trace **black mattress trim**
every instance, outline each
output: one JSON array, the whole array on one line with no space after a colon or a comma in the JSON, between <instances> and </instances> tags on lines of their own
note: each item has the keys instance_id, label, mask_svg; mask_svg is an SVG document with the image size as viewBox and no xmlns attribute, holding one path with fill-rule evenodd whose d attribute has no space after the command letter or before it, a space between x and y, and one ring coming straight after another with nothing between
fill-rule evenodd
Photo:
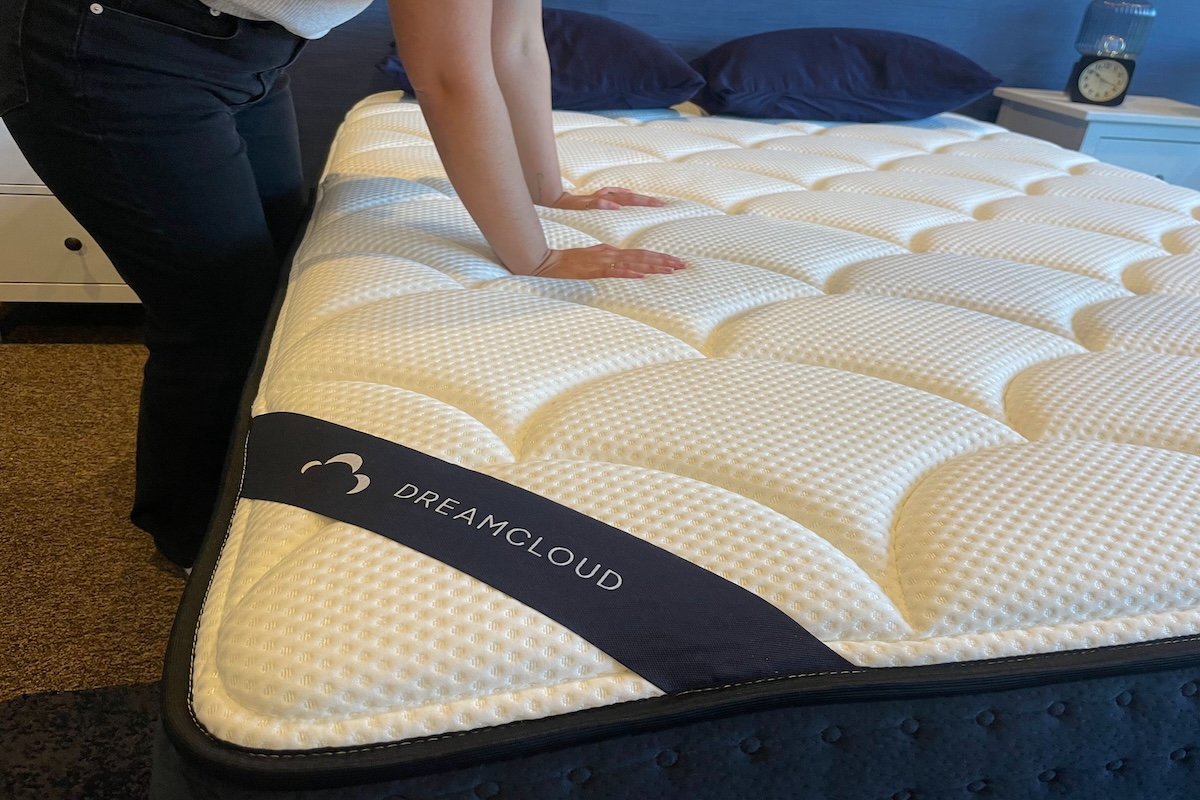
<instances>
[{"instance_id":1,"label":"black mattress trim","mask_svg":"<svg viewBox=\"0 0 1200 800\"><path fill-rule=\"evenodd\" d=\"M543 752L548 750L763 710L829 704L961 696L1128 675L1200 667L1200 635L1119 646L928 666L847 670L786 676L695 690L548 717L471 730L356 747L277 751L257 750L226 743L209 733L191 711L191 675L195 634L209 585L226 540L241 486L251 414L299 245L303 241L313 209L311 203L300 237L293 243L242 399L241 411L231 442L222 489L212 523L189 579L170 635L164 671L163 722L167 735L183 757L214 775L247 786L278 789L336 787L422 775Z\"/></svg>"}]
</instances>

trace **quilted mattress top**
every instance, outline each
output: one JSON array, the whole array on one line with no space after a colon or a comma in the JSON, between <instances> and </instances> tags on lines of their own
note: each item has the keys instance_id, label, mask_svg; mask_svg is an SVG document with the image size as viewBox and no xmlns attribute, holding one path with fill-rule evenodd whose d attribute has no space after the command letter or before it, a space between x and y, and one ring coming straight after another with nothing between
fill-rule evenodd
<instances>
[{"instance_id":1,"label":"quilted mattress top","mask_svg":"<svg viewBox=\"0 0 1200 800\"><path fill-rule=\"evenodd\" d=\"M511 276L499 265L449 185L417 105L392 94L369 97L351 112L334 146L309 234L299 251L253 412L294 411L356 429L525 488L682 556L771 602L852 664L867 668L937 664L1145 642L1200 634L1200 194L954 114L905 125L838 125L715 118L671 111L603 115L555 113L564 180L579 192L616 184L665 198L666 207L600 211L539 210L551 247L615 244L675 253L690 265L678 274L587 282ZM192 707L202 726L222 741L262 750L343 747L463 731L652 697L661 691L549 617L444 564L368 531L286 505L242 499L207 591L194 645Z\"/></svg>"}]
</instances>

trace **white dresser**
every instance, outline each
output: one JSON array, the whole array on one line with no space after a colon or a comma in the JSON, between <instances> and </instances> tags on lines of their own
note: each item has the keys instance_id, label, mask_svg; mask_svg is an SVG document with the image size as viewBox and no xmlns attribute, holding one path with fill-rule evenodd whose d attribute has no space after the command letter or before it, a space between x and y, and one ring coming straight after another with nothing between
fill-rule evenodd
<instances>
[{"instance_id":1,"label":"white dresser","mask_svg":"<svg viewBox=\"0 0 1200 800\"><path fill-rule=\"evenodd\" d=\"M1107 107L1071 102L1065 93L1047 90L1001 87L994 92L1003 101L997 123L1016 132L1031 135L1092 156L1102 161L1149 174L1173 184L1200 190L1200 107L1162 97L1128 96L1120 107Z\"/></svg>"},{"instance_id":2,"label":"white dresser","mask_svg":"<svg viewBox=\"0 0 1200 800\"><path fill-rule=\"evenodd\" d=\"M5 126L0 122L0 302L54 301L59 302L137 302L137 297L122 280L100 248L40 181L17 148Z\"/></svg>"}]
</instances>

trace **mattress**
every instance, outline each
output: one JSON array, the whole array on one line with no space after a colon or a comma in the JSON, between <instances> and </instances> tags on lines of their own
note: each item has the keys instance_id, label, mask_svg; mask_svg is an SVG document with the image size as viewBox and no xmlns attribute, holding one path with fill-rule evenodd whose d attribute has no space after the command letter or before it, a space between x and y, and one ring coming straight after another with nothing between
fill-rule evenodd
<instances>
[{"instance_id":1,"label":"mattress","mask_svg":"<svg viewBox=\"0 0 1200 800\"><path fill-rule=\"evenodd\" d=\"M689 265L676 274L585 282L514 276L501 268L449 184L417 105L388 93L356 105L339 133L268 344L222 516L191 582L167 663L168 729L182 753L231 779L265 785L330 785L419 775L762 710L978 693L1168 671L1175 682L1200 664L1200 194L953 113L907 124L858 125L708 117L686 110L553 115L566 188L582 193L616 185L664 198L664 207L598 211L538 210L552 248L609 244L675 253Z\"/></svg>"}]
</instances>

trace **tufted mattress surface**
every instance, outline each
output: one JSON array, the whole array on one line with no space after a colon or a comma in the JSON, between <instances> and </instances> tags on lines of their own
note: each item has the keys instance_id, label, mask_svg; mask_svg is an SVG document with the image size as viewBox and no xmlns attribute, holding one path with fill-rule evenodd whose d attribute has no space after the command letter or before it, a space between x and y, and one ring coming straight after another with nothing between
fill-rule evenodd
<instances>
[{"instance_id":1,"label":"tufted mattress surface","mask_svg":"<svg viewBox=\"0 0 1200 800\"><path fill-rule=\"evenodd\" d=\"M714 118L673 111L603 115L555 113L565 183L581 193L616 184L664 198L666 207L614 211L539 210L553 248L607 243L679 254L689 269L641 280L568 281L513 276L501 268L451 189L417 105L391 94L369 97L350 113L332 150L316 210L292 274L252 413L296 412L362 431L530 490L675 553L765 598L858 668L915 667L1154 642L1200 635L1200 195L988 124L950 114L904 125L837 125ZM451 567L368 531L280 503L240 500L206 593L193 648L192 707L197 721L216 739L257 750L340 748L437 736L652 698L661 691L557 622Z\"/></svg>"}]
</instances>

